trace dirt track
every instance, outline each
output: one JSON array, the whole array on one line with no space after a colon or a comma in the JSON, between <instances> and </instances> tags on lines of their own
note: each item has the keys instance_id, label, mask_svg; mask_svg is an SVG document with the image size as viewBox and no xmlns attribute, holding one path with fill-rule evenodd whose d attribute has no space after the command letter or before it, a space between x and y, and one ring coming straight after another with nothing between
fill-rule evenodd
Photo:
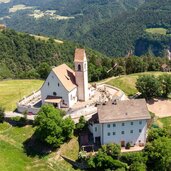
<instances>
[{"instance_id":1,"label":"dirt track","mask_svg":"<svg viewBox=\"0 0 171 171\"><path fill-rule=\"evenodd\" d=\"M149 100L147 103L147 104L149 111L153 112L157 116L160 118L171 116L171 100L161 99L152 99L154 100Z\"/></svg>"}]
</instances>

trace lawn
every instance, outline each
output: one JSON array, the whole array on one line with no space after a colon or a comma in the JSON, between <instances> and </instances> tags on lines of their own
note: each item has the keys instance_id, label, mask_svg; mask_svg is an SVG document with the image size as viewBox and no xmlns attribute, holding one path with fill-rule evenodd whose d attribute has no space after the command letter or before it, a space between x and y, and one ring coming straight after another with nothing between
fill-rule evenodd
<instances>
[{"instance_id":1,"label":"lawn","mask_svg":"<svg viewBox=\"0 0 171 171\"><path fill-rule=\"evenodd\" d=\"M167 129L169 134L171 135L171 115L170 117L160 118L157 120L157 124L159 127Z\"/></svg>"},{"instance_id":2,"label":"lawn","mask_svg":"<svg viewBox=\"0 0 171 171\"><path fill-rule=\"evenodd\" d=\"M20 99L39 89L43 83L43 81L41 80L6 80L4 81L0 81L0 105L6 108L5 109L5 110L10 111L15 109L16 108L16 104Z\"/></svg>"},{"instance_id":3,"label":"lawn","mask_svg":"<svg viewBox=\"0 0 171 171\"><path fill-rule=\"evenodd\" d=\"M152 34L159 34L166 35L167 29L163 28L148 28L150 29L146 29L145 31Z\"/></svg>"},{"instance_id":4,"label":"lawn","mask_svg":"<svg viewBox=\"0 0 171 171\"><path fill-rule=\"evenodd\" d=\"M50 155L44 156L41 158L37 157L39 156L33 157L27 156L23 148L23 142L29 138L31 137L34 132L34 128L31 127L33 126L17 127L10 127L8 123L4 122L3 124L0 124L0 170L7 171L35 171L39 170L48 171L55 171L53 170L62 171L74 171L74 170L71 165L62 159L61 159L59 155L57 155L57 152L52 152ZM73 137L73 139L67 143L66 143L58 150L62 153L61 154L74 160L77 159L78 153L78 142L76 137Z\"/></svg>"},{"instance_id":5,"label":"lawn","mask_svg":"<svg viewBox=\"0 0 171 171\"><path fill-rule=\"evenodd\" d=\"M171 130L171 117L165 117L167 118L163 118L159 119L161 123L162 123L164 127L170 127Z\"/></svg>"},{"instance_id":6,"label":"lawn","mask_svg":"<svg viewBox=\"0 0 171 171\"><path fill-rule=\"evenodd\" d=\"M6 123L5 121L4 123L0 123L0 133L5 131L6 130L10 128L10 124Z\"/></svg>"},{"instance_id":7,"label":"lawn","mask_svg":"<svg viewBox=\"0 0 171 171\"><path fill-rule=\"evenodd\" d=\"M158 76L164 73L162 72L146 72L142 73L139 73L127 75L119 76L121 77L115 78L106 83L108 84L116 87L120 89L124 92L126 93L126 95L130 96L136 94L138 92L135 86L137 78L142 75L147 74L145 75L149 74L153 75Z\"/></svg>"}]
</instances>

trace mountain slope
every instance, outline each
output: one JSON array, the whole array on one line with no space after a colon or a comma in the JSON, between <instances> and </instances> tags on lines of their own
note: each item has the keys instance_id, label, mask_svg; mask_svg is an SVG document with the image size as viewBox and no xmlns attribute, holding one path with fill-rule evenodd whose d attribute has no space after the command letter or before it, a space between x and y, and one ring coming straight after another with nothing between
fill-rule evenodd
<instances>
[{"instance_id":1,"label":"mountain slope","mask_svg":"<svg viewBox=\"0 0 171 171\"><path fill-rule=\"evenodd\" d=\"M121 16L116 19L104 23L96 27L91 30L86 34L80 40L91 47L109 55L124 56L128 54L128 52L133 51L137 55L143 55L147 53L150 49L154 55L159 56L163 56L166 48L170 49L171 39L170 35L151 34L147 34L145 31L146 28L153 28L160 27L164 28L169 29L171 28L171 0L147 0L146 3L135 12Z\"/></svg>"},{"instance_id":2,"label":"mountain slope","mask_svg":"<svg viewBox=\"0 0 171 171\"><path fill-rule=\"evenodd\" d=\"M144 55L165 56L167 49L171 50L171 0L66 0L62 1L58 0L46 0L42 2L39 0L14 0L10 3L5 5L9 7L18 4L25 4L27 8L33 6L33 9L20 10L11 14L2 20L9 26L17 30L28 32L28 33L52 35L58 38L75 41L97 50L110 56L125 56L131 53L140 56ZM156 33L155 30L164 30L165 34ZM148 32L150 27L153 32ZM31 14L35 12L36 8L36 14ZM54 11L48 11L50 10L56 10ZM36 15L37 19L34 18Z\"/></svg>"},{"instance_id":3,"label":"mountain slope","mask_svg":"<svg viewBox=\"0 0 171 171\"><path fill-rule=\"evenodd\" d=\"M65 39L76 40L81 39L82 35L87 33L90 30L95 27L99 24L103 22L109 21L115 17L123 14L123 13L136 10L145 0L62 0L64 1L58 0L46 0L42 1L38 0L12 0L9 4L1 5L0 6L0 11L5 11L5 13L1 12L0 13L2 17L4 23L8 26L19 31L23 31L36 34L40 33L41 34L52 35L59 38ZM27 7L32 7L32 9L19 10L12 13L8 13L9 8L19 4L23 4ZM57 19L52 19L52 17L46 13L46 10L55 10L55 14L51 14ZM40 16L44 15L45 16L36 19L33 17L33 13L35 17ZM41 11L35 11L35 9ZM3 10L1 8L5 8Z\"/></svg>"}]
</instances>

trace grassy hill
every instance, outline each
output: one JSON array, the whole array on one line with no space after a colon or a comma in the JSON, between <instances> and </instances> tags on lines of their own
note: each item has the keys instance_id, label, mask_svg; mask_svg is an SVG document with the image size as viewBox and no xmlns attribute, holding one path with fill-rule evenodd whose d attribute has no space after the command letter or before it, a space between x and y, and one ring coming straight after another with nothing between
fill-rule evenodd
<instances>
[{"instance_id":1,"label":"grassy hill","mask_svg":"<svg viewBox=\"0 0 171 171\"><path fill-rule=\"evenodd\" d=\"M14 110L16 108L16 104L19 100L25 96L26 96L30 94L34 91L37 91L41 86L43 82L42 80L3 80L5 81L0 81L0 92L1 96L0 97L0 105L4 107L8 111Z\"/></svg>"},{"instance_id":2,"label":"grassy hill","mask_svg":"<svg viewBox=\"0 0 171 171\"><path fill-rule=\"evenodd\" d=\"M57 160L57 156L58 157L56 152L51 153L50 155L44 156L43 155L40 159L38 156L33 157L29 156L25 153L23 148L23 144L27 139L31 137L35 129L30 126L20 127L12 127L7 123L5 123L1 124L0 122L0 166L1 170L6 171L35 171L39 170L54 171L54 170L61 171L71 171L76 170L72 168L72 166L63 160ZM78 159L77 158L78 150L78 145L76 137L74 137L71 141L63 145L62 146L60 150L62 154L73 159ZM69 153L67 150L68 148L71 149ZM72 157L71 153L72 155L73 153L73 158Z\"/></svg>"},{"instance_id":3,"label":"grassy hill","mask_svg":"<svg viewBox=\"0 0 171 171\"><path fill-rule=\"evenodd\" d=\"M163 72L142 72L144 73L139 73L127 75L120 76L119 78L114 78L114 79L109 81L109 82L106 83L113 86L114 86L121 89L122 91L126 93L126 95L130 96L136 94L138 92L135 86L136 81L139 76L146 74L153 75L157 76L163 74Z\"/></svg>"}]
</instances>

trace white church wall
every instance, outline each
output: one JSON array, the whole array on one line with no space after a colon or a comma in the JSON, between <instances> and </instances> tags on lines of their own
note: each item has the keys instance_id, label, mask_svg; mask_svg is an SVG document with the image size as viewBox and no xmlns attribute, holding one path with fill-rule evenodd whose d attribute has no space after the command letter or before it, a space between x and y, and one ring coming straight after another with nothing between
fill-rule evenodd
<instances>
[{"instance_id":1,"label":"white church wall","mask_svg":"<svg viewBox=\"0 0 171 171\"><path fill-rule=\"evenodd\" d=\"M63 97L61 98L65 101L63 102L69 106L68 92L64 87L60 81L56 76L54 72L52 71L51 71L45 82L42 87L41 90L42 103L44 104L45 102L45 100L49 94L49 96L54 96L54 92L56 92L56 96L58 96Z\"/></svg>"},{"instance_id":2,"label":"white church wall","mask_svg":"<svg viewBox=\"0 0 171 171\"><path fill-rule=\"evenodd\" d=\"M69 107L73 106L77 101L77 88L73 89L70 93L69 91L68 97L69 101Z\"/></svg>"}]
</instances>

